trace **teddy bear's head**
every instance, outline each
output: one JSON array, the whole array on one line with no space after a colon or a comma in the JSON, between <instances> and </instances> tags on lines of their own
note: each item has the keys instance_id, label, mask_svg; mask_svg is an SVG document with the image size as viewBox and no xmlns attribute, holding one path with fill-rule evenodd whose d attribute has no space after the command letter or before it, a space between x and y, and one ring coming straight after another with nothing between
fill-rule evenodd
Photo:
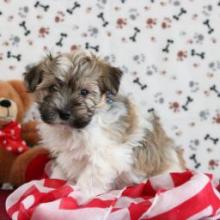
<instances>
[{"instance_id":1,"label":"teddy bear's head","mask_svg":"<svg viewBox=\"0 0 220 220\"><path fill-rule=\"evenodd\" d=\"M17 80L13 80L11 81L0 81L0 127L1 127L13 120L16 120L17 122L21 122L23 118L25 113L28 109L32 103L31 96L26 92L25 87L22 81Z\"/></svg>"},{"instance_id":2,"label":"teddy bear's head","mask_svg":"<svg viewBox=\"0 0 220 220\"><path fill-rule=\"evenodd\" d=\"M1 97L0 100L0 127L8 123L13 120L16 120L17 116L17 114L18 110L17 105L13 100L3 97Z\"/></svg>"}]
</instances>

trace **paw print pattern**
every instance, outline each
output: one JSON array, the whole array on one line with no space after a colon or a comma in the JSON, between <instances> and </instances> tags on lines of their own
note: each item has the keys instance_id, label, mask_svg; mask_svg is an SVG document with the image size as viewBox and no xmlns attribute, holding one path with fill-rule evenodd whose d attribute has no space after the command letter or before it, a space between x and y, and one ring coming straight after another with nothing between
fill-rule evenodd
<instances>
[{"instance_id":1,"label":"paw print pattern","mask_svg":"<svg viewBox=\"0 0 220 220\"><path fill-rule=\"evenodd\" d=\"M151 76L157 73L158 73L158 67L157 66L153 64L154 65L147 66L146 74L149 76Z\"/></svg>"},{"instance_id":2,"label":"paw print pattern","mask_svg":"<svg viewBox=\"0 0 220 220\"><path fill-rule=\"evenodd\" d=\"M133 59L136 64L140 64L145 62L145 55L143 54L137 54L133 56Z\"/></svg>"},{"instance_id":3,"label":"paw print pattern","mask_svg":"<svg viewBox=\"0 0 220 220\"><path fill-rule=\"evenodd\" d=\"M178 61L182 61L187 58L187 51L185 50L179 50L177 53L177 59Z\"/></svg>"},{"instance_id":4,"label":"paw print pattern","mask_svg":"<svg viewBox=\"0 0 220 220\"><path fill-rule=\"evenodd\" d=\"M157 19L155 18L148 18L146 21L146 27L150 29L154 28L155 27L157 23Z\"/></svg>"},{"instance_id":5,"label":"paw print pattern","mask_svg":"<svg viewBox=\"0 0 220 220\"><path fill-rule=\"evenodd\" d=\"M215 72L220 70L220 62L218 59L217 61L213 61L208 64L208 68L209 67L211 71Z\"/></svg>"},{"instance_id":6,"label":"paw print pattern","mask_svg":"<svg viewBox=\"0 0 220 220\"><path fill-rule=\"evenodd\" d=\"M208 109L204 110L202 110L199 112L200 120L203 121L208 119L210 115L210 113Z\"/></svg>"},{"instance_id":7,"label":"paw print pattern","mask_svg":"<svg viewBox=\"0 0 220 220\"><path fill-rule=\"evenodd\" d=\"M195 43L201 45L203 44L205 38L203 34L199 33L195 33L193 38Z\"/></svg>"},{"instance_id":8,"label":"paw print pattern","mask_svg":"<svg viewBox=\"0 0 220 220\"><path fill-rule=\"evenodd\" d=\"M176 101L171 102L169 103L169 107L174 113L175 111L175 113L180 111L180 107L181 107L179 103Z\"/></svg>"},{"instance_id":9,"label":"paw print pattern","mask_svg":"<svg viewBox=\"0 0 220 220\"><path fill-rule=\"evenodd\" d=\"M19 7L18 15L23 19L24 18L26 18L29 11L29 7L25 6L23 7Z\"/></svg>"},{"instance_id":10,"label":"paw print pattern","mask_svg":"<svg viewBox=\"0 0 220 220\"><path fill-rule=\"evenodd\" d=\"M9 39L11 43L12 46L17 46L15 47L19 46L20 41L20 37L16 35L11 35L11 37Z\"/></svg>"},{"instance_id":11,"label":"paw print pattern","mask_svg":"<svg viewBox=\"0 0 220 220\"><path fill-rule=\"evenodd\" d=\"M99 29L97 27L93 26L89 26L88 29L88 31L87 31L90 37L92 37L96 38L97 37L99 33Z\"/></svg>"},{"instance_id":12,"label":"paw print pattern","mask_svg":"<svg viewBox=\"0 0 220 220\"><path fill-rule=\"evenodd\" d=\"M191 150L196 151L198 148L200 144L200 140L198 139L192 139L191 141L190 139L189 147Z\"/></svg>"},{"instance_id":13,"label":"paw print pattern","mask_svg":"<svg viewBox=\"0 0 220 220\"><path fill-rule=\"evenodd\" d=\"M155 103L161 104L165 103L164 102L163 94L160 92L159 92L154 95Z\"/></svg>"},{"instance_id":14,"label":"paw print pattern","mask_svg":"<svg viewBox=\"0 0 220 220\"><path fill-rule=\"evenodd\" d=\"M111 63L115 63L115 61L116 59L114 54L111 54L106 56L105 55L104 59L106 62Z\"/></svg>"},{"instance_id":15,"label":"paw print pattern","mask_svg":"<svg viewBox=\"0 0 220 220\"><path fill-rule=\"evenodd\" d=\"M140 102L147 114L155 111L162 119L163 124L167 131L178 145L183 146L186 162L189 168L210 172L220 178L218 158L213 157L220 154L220 124L220 65L219 54L220 42L219 38L220 34L219 23L217 19L220 8L220 0L205 1L157 0L140 0L136 1L128 0L111 1L103 0L86 1L74 0L63 0L61 5L59 1L43 0L35 0L31 1L21 0L17 1L5 0L0 9L1 30L0 35L0 53L1 69L0 80L19 78L26 68L37 62L50 51L55 55L65 52L72 52L79 48L88 50L107 62L121 69L124 73L122 79L122 90L127 94L135 98Z\"/></svg>"},{"instance_id":16,"label":"paw print pattern","mask_svg":"<svg viewBox=\"0 0 220 220\"><path fill-rule=\"evenodd\" d=\"M212 170L218 169L219 167L219 160L217 159L211 159L210 161L209 159L209 163L208 166L209 164L209 169Z\"/></svg>"},{"instance_id":17,"label":"paw print pattern","mask_svg":"<svg viewBox=\"0 0 220 220\"><path fill-rule=\"evenodd\" d=\"M140 15L137 9L135 8L131 8L128 13L129 14L129 18L132 20L136 20Z\"/></svg>"},{"instance_id":18,"label":"paw print pattern","mask_svg":"<svg viewBox=\"0 0 220 220\"><path fill-rule=\"evenodd\" d=\"M192 93L194 93L198 91L199 91L199 83L194 81L189 81L189 86Z\"/></svg>"}]
</instances>

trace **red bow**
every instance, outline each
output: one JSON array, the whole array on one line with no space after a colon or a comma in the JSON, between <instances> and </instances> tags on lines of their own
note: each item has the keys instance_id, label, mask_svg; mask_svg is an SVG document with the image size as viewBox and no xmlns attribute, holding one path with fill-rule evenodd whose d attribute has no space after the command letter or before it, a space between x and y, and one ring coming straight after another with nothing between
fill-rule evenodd
<instances>
[{"instance_id":1,"label":"red bow","mask_svg":"<svg viewBox=\"0 0 220 220\"><path fill-rule=\"evenodd\" d=\"M26 143L21 137L21 125L14 121L12 121L6 125L1 129L0 130L0 147L2 147L8 151L18 154L28 150L28 147Z\"/></svg>"}]
</instances>

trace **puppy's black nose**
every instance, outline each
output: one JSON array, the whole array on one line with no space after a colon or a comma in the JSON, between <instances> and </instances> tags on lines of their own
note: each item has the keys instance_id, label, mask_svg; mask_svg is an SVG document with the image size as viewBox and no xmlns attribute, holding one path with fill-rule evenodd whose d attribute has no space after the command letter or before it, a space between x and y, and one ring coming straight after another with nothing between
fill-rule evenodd
<instances>
[{"instance_id":1,"label":"puppy's black nose","mask_svg":"<svg viewBox=\"0 0 220 220\"><path fill-rule=\"evenodd\" d=\"M62 120L67 120L71 117L71 113L69 111L59 110L59 115Z\"/></svg>"},{"instance_id":2,"label":"puppy's black nose","mask_svg":"<svg viewBox=\"0 0 220 220\"><path fill-rule=\"evenodd\" d=\"M0 102L0 106L7 108L11 106L11 102L9 100L5 99L1 101Z\"/></svg>"}]
</instances>

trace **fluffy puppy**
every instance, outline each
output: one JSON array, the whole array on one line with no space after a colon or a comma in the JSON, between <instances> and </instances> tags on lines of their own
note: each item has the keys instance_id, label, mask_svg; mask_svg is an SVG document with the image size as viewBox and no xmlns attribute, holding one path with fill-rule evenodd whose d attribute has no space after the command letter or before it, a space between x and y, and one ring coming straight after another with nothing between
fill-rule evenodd
<instances>
[{"instance_id":1,"label":"fluffy puppy","mask_svg":"<svg viewBox=\"0 0 220 220\"><path fill-rule=\"evenodd\" d=\"M56 57L49 56L43 60L24 75L25 80L28 90L33 93L39 108L42 119L40 127L40 132L43 144L47 146L54 158L54 162L52 170L52 177L57 178L63 178L78 186L86 196L93 196L114 189L122 188L126 185L137 183L150 176L170 171L180 171L184 169L183 161L174 146L161 127L156 117L151 120L146 118L141 114L136 106L125 96L119 95L118 93L122 72L117 68L113 67L94 56L78 50L70 54L63 54Z\"/></svg>"}]
</instances>

